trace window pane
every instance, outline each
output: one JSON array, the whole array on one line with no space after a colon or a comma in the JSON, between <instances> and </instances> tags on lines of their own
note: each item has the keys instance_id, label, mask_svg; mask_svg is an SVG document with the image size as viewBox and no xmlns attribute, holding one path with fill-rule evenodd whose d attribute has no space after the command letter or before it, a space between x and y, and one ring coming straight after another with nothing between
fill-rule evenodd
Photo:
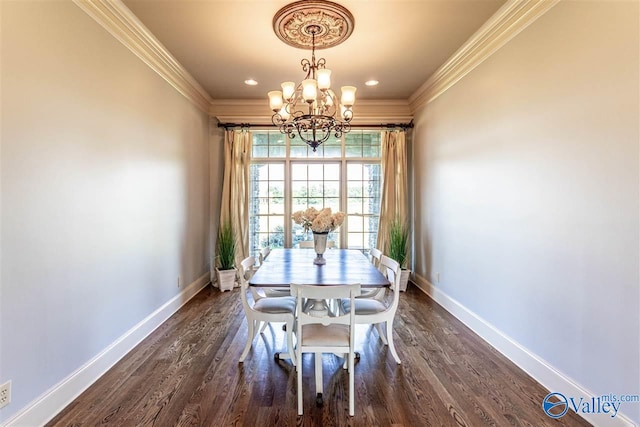
<instances>
[{"instance_id":1,"label":"window pane","mask_svg":"<svg viewBox=\"0 0 640 427\"><path fill-rule=\"evenodd\" d=\"M257 146L267 146L268 144L268 133L254 132L253 134L253 138L252 143L254 147Z\"/></svg>"},{"instance_id":2,"label":"window pane","mask_svg":"<svg viewBox=\"0 0 640 427\"><path fill-rule=\"evenodd\" d=\"M309 181L309 196L314 197L322 197L324 194L323 186L323 182L321 181Z\"/></svg>"},{"instance_id":3,"label":"window pane","mask_svg":"<svg viewBox=\"0 0 640 427\"><path fill-rule=\"evenodd\" d=\"M320 179L320 180L324 179L324 165L322 164L309 164L308 167L308 176L314 179Z\"/></svg>"},{"instance_id":4,"label":"window pane","mask_svg":"<svg viewBox=\"0 0 640 427\"><path fill-rule=\"evenodd\" d=\"M365 145L363 148L363 157L372 158L381 156L380 155L380 146L374 145Z\"/></svg>"},{"instance_id":5,"label":"window pane","mask_svg":"<svg viewBox=\"0 0 640 427\"><path fill-rule=\"evenodd\" d=\"M328 207L331 208L334 213L339 211L339 198L335 197L337 198L325 198L324 201L324 207Z\"/></svg>"},{"instance_id":6,"label":"window pane","mask_svg":"<svg viewBox=\"0 0 640 427\"><path fill-rule=\"evenodd\" d=\"M324 184L324 193L325 197L338 197L339 195L340 187L340 183L337 181L325 181Z\"/></svg>"},{"instance_id":7,"label":"window pane","mask_svg":"<svg viewBox=\"0 0 640 427\"><path fill-rule=\"evenodd\" d=\"M284 181L284 166L285 165L277 163L279 164L270 164L268 165L269 177L270 180L275 180Z\"/></svg>"},{"instance_id":8,"label":"window pane","mask_svg":"<svg viewBox=\"0 0 640 427\"><path fill-rule=\"evenodd\" d=\"M360 232L364 231L363 224L363 218L360 216L349 216L347 217L348 221L348 229L349 233L356 232Z\"/></svg>"},{"instance_id":9,"label":"window pane","mask_svg":"<svg viewBox=\"0 0 640 427\"><path fill-rule=\"evenodd\" d=\"M291 165L292 176L292 180L306 180L307 178L307 165L305 164L299 164L295 163Z\"/></svg>"},{"instance_id":10,"label":"window pane","mask_svg":"<svg viewBox=\"0 0 640 427\"><path fill-rule=\"evenodd\" d=\"M270 213L275 214L284 214L284 198L282 197L280 198L274 198L270 199Z\"/></svg>"},{"instance_id":11,"label":"window pane","mask_svg":"<svg viewBox=\"0 0 640 427\"><path fill-rule=\"evenodd\" d=\"M328 146L324 148L324 157L327 158L334 158L341 157L341 148L339 147L328 147Z\"/></svg>"},{"instance_id":12,"label":"window pane","mask_svg":"<svg viewBox=\"0 0 640 427\"><path fill-rule=\"evenodd\" d=\"M295 212L301 210L305 210L307 207L307 199L305 198L293 198L292 203L292 212Z\"/></svg>"},{"instance_id":13,"label":"window pane","mask_svg":"<svg viewBox=\"0 0 640 427\"><path fill-rule=\"evenodd\" d=\"M340 165L338 164L325 164L324 167L325 179L338 180L340 179Z\"/></svg>"},{"instance_id":14,"label":"window pane","mask_svg":"<svg viewBox=\"0 0 640 427\"><path fill-rule=\"evenodd\" d=\"M362 131L352 131L345 135L345 146L346 150L345 153L346 157L362 157Z\"/></svg>"},{"instance_id":15,"label":"window pane","mask_svg":"<svg viewBox=\"0 0 640 427\"><path fill-rule=\"evenodd\" d=\"M362 212L362 199L360 198L349 198L347 202L347 213L348 215L355 214L361 214Z\"/></svg>"},{"instance_id":16,"label":"window pane","mask_svg":"<svg viewBox=\"0 0 640 427\"><path fill-rule=\"evenodd\" d=\"M270 181L269 186L269 197L283 197L284 195L284 181Z\"/></svg>"},{"instance_id":17,"label":"window pane","mask_svg":"<svg viewBox=\"0 0 640 427\"><path fill-rule=\"evenodd\" d=\"M269 157L274 158L281 157L285 157L286 153L286 141L285 136L278 131L263 131L259 130L251 132L253 136L252 141L252 156L255 158L264 158Z\"/></svg>"},{"instance_id":18,"label":"window pane","mask_svg":"<svg viewBox=\"0 0 640 427\"><path fill-rule=\"evenodd\" d=\"M292 144L290 149L291 157L307 157L307 146L306 144L302 146L298 145L293 146L295 145Z\"/></svg>"},{"instance_id":19,"label":"window pane","mask_svg":"<svg viewBox=\"0 0 640 427\"><path fill-rule=\"evenodd\" d=\"M292 194L294 198L296 198L307 197L308 193L307 186L308 188L307 182L305 181L294 181L296 182L292 182Z\"/></svg>"},{"instance_id":20,"label":"window pane","mask_svg":"<svg viewBox=\"0 0 640 427\"><path fill-rule=\"evenodd\" d=\"M363 241L363 234L359 233L348 233L348 247L352 249L362 249L364 248Z\"/></svg>"},{"instance_id":21,"label":"window pane","mask_svg":"<svg viewBox=\"0 0 640 427\"><path fill-rule=\"evenodd\" d=\"M253 151L252 156L256 158L261 158L268 157L268 147L262 146L257 146L253 145Z\"/></svg>"},{"instance_id":22,"label":"window pane","mask_svg":"<svg viewBox=\"0 0 640 427\"><path fill-rule=\"evenodd\" d=\"M348 197L362 197L363 192L362 187L362 182L360 181L348 181L347 185L347 189Z\"/></svg>"},{"instance_id":23,"label":"window pane","mask_svg":"<svg viewBox=\"0 0 640 427\"><path fill-rule=\"evenodd\" d=\"M260 181L258 184L258 189L260 197L267 197L269 192L269 182L267 181Z\"/></svg>"},{"instance_id":24,"label":"window pane","mask_svg":"<svg viewBox=\"0 0 640 427\"><path fill-rule=\"evenodd\" d=\"M363 198L362 201L362 213L365 214L369 214L378 215L379 213L379 207L380 203L379 199L373 198Z\"/></svg>"},{"instance_id":25,"label":"window pane","mask_svg":"<svg viewBox=\"0 0 640 427\"><path fill-rule=\"evenodd\" d=\"M308 201L308 207L314 207L317 209L321 209L323 206L323 199L322 197L319 197L315 198L309 198Z\"/></svg>"},{"instance_id":26,"label":"window pane","mask_svg":"<svg viewBox=\"0 0 640 427\"><path fill-rule=\"evenodd\" d=\"M269 199L267 198L259 198L259 202L258 213L261 215L267 215L269 212Z\"/></svg>"},{"instance_id":27,"label":"window pane","mask_svg":"<svg viewBox=\"0 0 640 427\"><path fill-rule=\"evenodd\" d=\"M276 146L270 146L269 149L269 157L285 157L286 149L283 145L282 147Z\"/></svg>"},{"instance_id":28,"label":"window pane","mask_svg":"<svg viewBox=\"0 0 640 427\"><path fill-rule=\"evenodd\" d=\"M348 164L347 165L347 179L350 180L362 180L363 178L363 165L361 164L354 163L350 163Z\"/></svg>"}]
</instances>

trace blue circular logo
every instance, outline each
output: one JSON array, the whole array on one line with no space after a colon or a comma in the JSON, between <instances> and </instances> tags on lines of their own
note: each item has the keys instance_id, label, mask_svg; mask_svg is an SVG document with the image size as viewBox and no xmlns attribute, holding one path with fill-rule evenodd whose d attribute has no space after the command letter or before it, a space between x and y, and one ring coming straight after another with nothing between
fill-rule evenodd
<instances>
[{"instance_id":1,"label":"blue circular logo","mask_svg":"<svg viewBox=\"0 0 640 427\"><path fill-rule=\"evenodd\" d=\"M550 417L556 419L561 417L567 413L569 406L566 397L562 394L557 392L553 392L548 394L543 400L542 405L544 412Z\"/></svg>"}]
</instances>

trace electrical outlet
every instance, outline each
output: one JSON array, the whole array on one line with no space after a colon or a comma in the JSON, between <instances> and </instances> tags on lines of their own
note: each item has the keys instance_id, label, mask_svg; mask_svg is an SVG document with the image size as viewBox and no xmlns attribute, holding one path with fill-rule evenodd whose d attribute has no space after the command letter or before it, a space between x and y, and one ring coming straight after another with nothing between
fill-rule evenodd
<instances>
[{"instance_id":1,"label":"electrical outlet","mask_svg":"<svg viewBox=\"0 0 640 427\"><path fill-rule=\"evenodd\" d=\"M177 286L179 289L182 285L182 283L181 276L178 276L177 281Z\"/></svg>"},{"instance_id":2,"label":"electrical outlet","mask_svg":"<svg viewBox=\"0 0 640 427\"><path fill-rule=\"evenodd\" d=\"M441 282L440 281L440 273L438 272L436 272L435 277L437 283Z\"/></svg>"},{"instance_id":3,"label":"electrical outlet","mask_svg":"<svg viewBox=\"0 0 640 427\"><path fill-rule=\"evenodd\" d=\"M0 386L0 408L1 408L9 404L11 400L11 381L8 381Z\"/></svg>"}]
</instances>

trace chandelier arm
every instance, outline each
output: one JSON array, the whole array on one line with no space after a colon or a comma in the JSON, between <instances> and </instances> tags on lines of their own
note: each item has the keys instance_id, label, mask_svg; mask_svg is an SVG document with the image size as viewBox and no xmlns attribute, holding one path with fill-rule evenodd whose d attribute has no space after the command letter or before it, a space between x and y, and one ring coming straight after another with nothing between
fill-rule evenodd
<instances>
[{"instance_id":1,"label":"chandelier arm","mask_svg":"<svg viewBox=\"0 0 640 427\"><path fill-rule=\"evenodd\" d=\"M314 65L307 59L305 58L301 60L302 70L307 73L306 78L308 79L311 73L312 68Z\"/></svg>"}]
</instances>

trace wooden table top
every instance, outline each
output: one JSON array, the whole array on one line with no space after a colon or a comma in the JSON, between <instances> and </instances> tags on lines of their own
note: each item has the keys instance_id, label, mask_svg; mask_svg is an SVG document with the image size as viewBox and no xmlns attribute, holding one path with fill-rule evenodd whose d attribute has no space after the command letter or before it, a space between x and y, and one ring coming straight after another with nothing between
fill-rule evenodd
<instances>
[{"instance_id":1,"label":"wooden table top","mask_svg":"<svg viewBox=\"0 0 640 427\"><path fill-rule=\"evenodd\" d=\"M342 285L356 283L360 283L362 288L372 288L390 286L389 281L372 265L364 254L358 250L336 249L329 249L323 254L327 264L319 266L312 263L317 254L311 249L274 249L249 281L249 285L257 287L289 287L290 283L322 285Z\"/></svg>"}]
</instances>

